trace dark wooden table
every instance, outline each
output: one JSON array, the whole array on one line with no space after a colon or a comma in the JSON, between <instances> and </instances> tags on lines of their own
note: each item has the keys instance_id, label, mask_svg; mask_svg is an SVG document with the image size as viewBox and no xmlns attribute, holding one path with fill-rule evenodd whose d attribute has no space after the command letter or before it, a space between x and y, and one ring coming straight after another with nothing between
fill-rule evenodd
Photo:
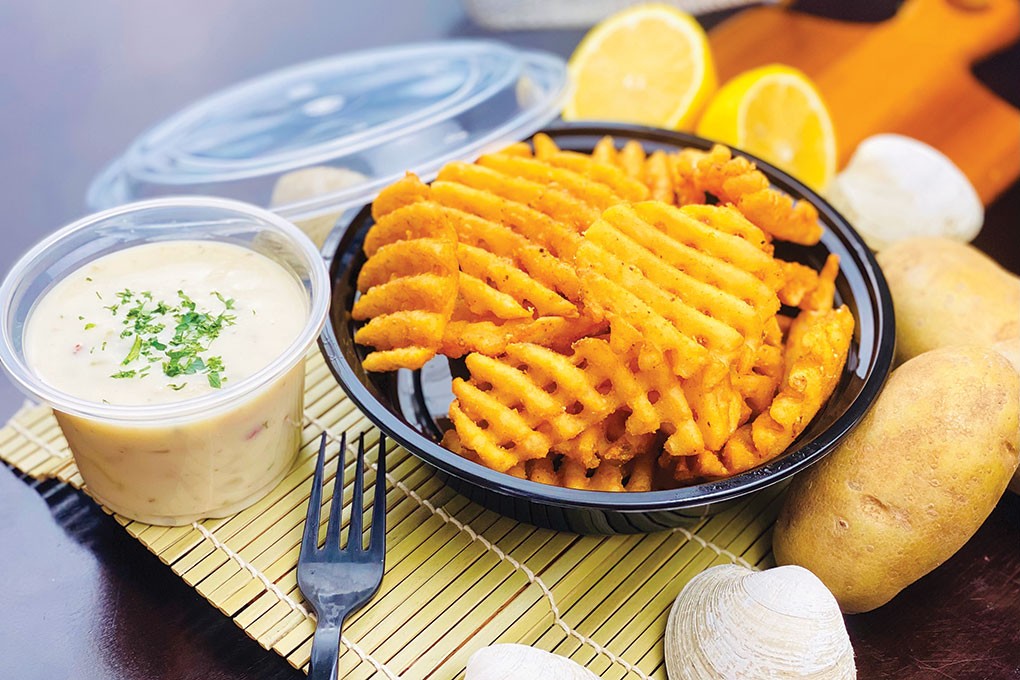
<instances>
[{"instance_id":1,"label":"dark wooden table","mask_svg":"<svg viewBox=\"0 0 1020 680\"><path fill-rule=\"evenodd\" d=\"M1 229L0 272L4 272L32 242L84 212L83 196L91 177L147 126L205 93L279 66L352 49L453 36L487 35L465 19L457 2L338 3L331 0L200 2L142 3L108 0L95 3L6 3L0 7L0 52L6 67L0 79L0 163L4 169L0 193L7 217ZM111 679L294 680L303 676L275 654L263 650L171 572L83 495L53 482L35 483L0 467L0 680ZM975 537L953 558L875 613L847 617L862 678L1020 678L1020 497L1008 493ZM1020 272L1020 182L988 209L986 226L975 243L1014 272ZM1020 106L1020 46L977 66L977 76L1014 104ZM543 48L567 56L582 34L579 30L501 34L497 37L516 44ZM892 13L894 2L848 3L810 0L811 10L860 19L880 19ZM0 379L0 417L8 417L21 401L13 386Z\"/></svg>"}]
</instances>

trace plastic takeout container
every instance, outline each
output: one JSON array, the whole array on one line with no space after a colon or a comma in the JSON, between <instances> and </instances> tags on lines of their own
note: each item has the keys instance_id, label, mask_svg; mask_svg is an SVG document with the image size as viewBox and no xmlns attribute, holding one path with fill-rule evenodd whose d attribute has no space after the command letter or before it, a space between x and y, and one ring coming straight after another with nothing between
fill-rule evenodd
<instances>
[{"instance_id":1,"label":"plastic takeout container","mask_svg":"<svg viewBox=\"0 0 1020 680\"><path fill-rule=\"evenodd\" d=\"M44 239L18 261L0 287L0 360L22 392L52 407L91 495L107 507L129 518L154 524L181 525L203 518L229 516L266 495L288 472L299 449L303 412L305 357L323 327L329 303L328 275L316 247L299 229L271 212L236 201L191 197L137 202L83 218ZM26 322L36 303L61 279L96 258L132 246L168 240L222 241L251 249L272 259L296 278L308 299L308 318L286 351L251 376L209 394L166 404L130 406L88 402L58 389L39 378L26 361L24 339ZM252 438L260 423L273 424Z\"/></svg>"},{"instance_id":2,"label":"plastic takeout container","mask_svg":"<svg viewBox=\"0 0 1020 680\"><path fill-rule=\"evenodd\" d=\"M386 48L343 55L286 68L236 85L195 103L144 133L91 184L87 199L91 209L104 209L139 199L182 194L216 195L261 205L300 225L320 244L340 213L369 203L380 190L411 170L428 180L449 160L472 160L485 151L528 136L558 116L568 83L564 60L547 53L522 50L492 41L466 40Z\"/></svg>"}]
</instances>

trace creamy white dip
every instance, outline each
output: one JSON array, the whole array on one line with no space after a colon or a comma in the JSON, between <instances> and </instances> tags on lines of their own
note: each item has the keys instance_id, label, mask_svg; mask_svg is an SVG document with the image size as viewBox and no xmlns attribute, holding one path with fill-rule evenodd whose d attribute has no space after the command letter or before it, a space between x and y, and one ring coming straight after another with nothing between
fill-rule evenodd
<instances>
[{"instance_id":1,"label":"creamy white dip","mask_svg":"<svg viewBox=\"0 0 1020 680\"><path fill-rule=\"evenodd\" d=\"M131 247L98 258L64 278L41 298L27 320L24 348L30 367L44 380L64 392L86 400L117 405L141 405L179 401L227 387L256 373L282 354L301 332L308 314L307 297L294 276L267 257L245 247L221 242L169 241ZM214 367L222 364L222 370L209 371L210 358ZM182 332L175 330L185 322Z\"/></svg>"},{"instance_id":2,"label":"creamy white dip","mask_svg":"<svg viewBox=\"0 0 1020 680\"><path fill-rule=\"evenodd\" d=\"M227 389L278 360L303 331L309 315L308 296L295 277L280 264L245 247L214 241L169 241L135 246L100 257L62 279L43 296L28 317L24 337L27 362L40 378L69 395L104 405L165 405L167 418L141 422L55 413L91 494L113 510L133 519L158 524L185 524L200 518L227 516L254 502L276 485L289 470L300 443L304 373L304 357L280 375L220 408L183 418L174 418L176 402Z\"/></svg>"}]
</instances>

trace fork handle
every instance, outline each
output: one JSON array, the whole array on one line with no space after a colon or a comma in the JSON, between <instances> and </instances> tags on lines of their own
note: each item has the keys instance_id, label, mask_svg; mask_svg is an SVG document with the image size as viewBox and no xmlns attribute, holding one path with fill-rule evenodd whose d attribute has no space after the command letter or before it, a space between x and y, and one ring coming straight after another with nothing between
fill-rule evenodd
<instances>
[{"instance_id":1,"label":"fork handle","mask_svg":"<svg viewBox=\"0 0 1020 680\"><path fill-rule=\"evenodd\" d=\"M314 634L312 645L309 672L308 676L309 680L337 680L338 674L338 663L341 629L339 625L331 626L320 622Z\"/></svg>"}]
</instances>

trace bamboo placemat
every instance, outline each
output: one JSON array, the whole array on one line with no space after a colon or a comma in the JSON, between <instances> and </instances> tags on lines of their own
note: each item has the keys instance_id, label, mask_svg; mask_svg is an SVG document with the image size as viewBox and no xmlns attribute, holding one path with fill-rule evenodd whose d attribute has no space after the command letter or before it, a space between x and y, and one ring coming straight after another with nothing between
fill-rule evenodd
<instances>
[{"instance_id":1,"label":"bamboo placemat","mask_svg":"<svg viewBox=\"0 0 1020 680\"><path fill-rule=\"evenodd\" d=\"M679 591L694 575L714 564L736 562L756 569L771 566L771 528L778 510L778 490L763 491L735 508L704 520L696 527L644 535L582 536L540 529L505 518L465 499L441 483L430 467L397 446L387 453L387 570L380 590L370 604L346 622L340 665L348 678L460 678L470 654L493 642L519 642L570 657L604 678L666 678L662 642L668 610ZM341 431L366 432L371 442L379 433L342 393L317 351L308 360L303 445L293 471L264 500L232 517L173 528L157 527L113 516L130 533L264 648L274 650L295 667L307 670L314 622L296 585L296 563L320 434L327 432L335 459ZM36 478L54 477L88 493L49 408L28 404L0 430L0 459ZM368 485L374 479L374 456L369 456ZM328 480L323 496L328 506L333 479ZM350 502L351 488L345 488L345 502Z\"/></svg>"}]
</instances>

